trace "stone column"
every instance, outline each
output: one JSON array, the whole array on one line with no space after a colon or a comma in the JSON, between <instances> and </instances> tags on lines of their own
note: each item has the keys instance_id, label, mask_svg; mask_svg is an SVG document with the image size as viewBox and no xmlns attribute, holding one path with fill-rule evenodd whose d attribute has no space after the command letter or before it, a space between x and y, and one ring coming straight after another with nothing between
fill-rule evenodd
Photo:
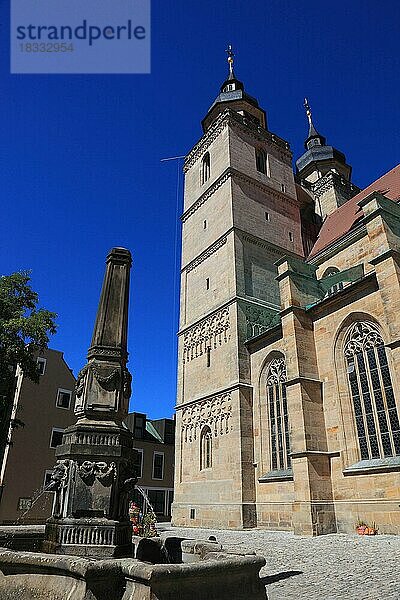
<instances>
[{"instance_id":1,"label":"stone column","mask_svg":"<svg viewBox=\"0 0 400 600\"><path fill-rule=\"evenodd\" d=\"M54 553L99 557L129 555L131 550L131 527L128 516L128 505L129 495L134 486L134 465L135 453L132 435L122 422L127 415L129 399L131 394L131 376L126 367L127 359L127 339L129 284L131 257L129 250L114 247L108 255L106 270L91 345L88 352L88 362L80 372L77 379L75 412L78 421L64 432L62 444L56 450L57 463L52 474L52 489L56 491L53 514L46 524L45 551Z\"/></svg>"},{"instance_id":2,"label":"stone column","mask_svg":"<svg viewBox=\"0 0 400 600\"><path fill-rule=\"evenodd\" d=\"M336 532L336 524L331 481L331 468L330 461L334 453L328 452L323 406L322 385L319 377L312 321L306 312L304 307L314 301L320 293L315 274L316 268L301 261L291 258L285 258L277 263L282 305L282 327L287 365L287 397L290 427L291 455L294 480L293 527L296 534L315 535Z\"/></svg>"}]
</instances>

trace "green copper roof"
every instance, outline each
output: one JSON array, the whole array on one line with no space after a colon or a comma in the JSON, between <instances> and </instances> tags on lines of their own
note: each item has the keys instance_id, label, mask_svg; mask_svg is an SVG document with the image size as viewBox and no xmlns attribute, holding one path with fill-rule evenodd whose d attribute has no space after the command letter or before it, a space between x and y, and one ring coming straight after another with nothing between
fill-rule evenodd
<instances>
[{"instance_id":1,"label":"green copper roof","mask_svg":"<svg viewBox=\"0 0 400 600\"><path fill-rule=\"evenodd\" d=\"M151 422L147 420L146 423L146 431L160 442L163 443L163 439L162 438Z\"/></svg>"}]
</instances>

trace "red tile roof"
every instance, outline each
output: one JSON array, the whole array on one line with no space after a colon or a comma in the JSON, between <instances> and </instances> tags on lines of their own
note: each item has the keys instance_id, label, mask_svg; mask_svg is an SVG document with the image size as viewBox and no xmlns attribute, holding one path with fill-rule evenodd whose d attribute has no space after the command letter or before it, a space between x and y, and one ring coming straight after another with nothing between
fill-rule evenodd
<instances>
[{"instance_id":1,"label":"red tile roof","mask_svg":"<svg viewBox=\"0 0 400 600\"><path fill-rule=\"evenodd\" d=\"M358 204L362 199L374 192L379 192L383 194L388 198L397 201L400 199L400 164L375 181L344 204L326 218L319 233L318 238L307 258L311 258L350 231L353 227L362 217L363 213Z\"/></svg>"}]
</instances>

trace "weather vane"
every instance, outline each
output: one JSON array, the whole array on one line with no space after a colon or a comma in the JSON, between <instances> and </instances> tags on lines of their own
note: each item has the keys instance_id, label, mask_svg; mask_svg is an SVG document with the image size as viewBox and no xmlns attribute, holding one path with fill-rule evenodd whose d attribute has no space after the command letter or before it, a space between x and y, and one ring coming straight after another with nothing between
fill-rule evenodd
<instances>
[{"instance_id":1,"label":"weather vane","mask_svg":"<svg viewBox=\"0 0 400 600\"><path fill-rule=\"evenodd\" d=\"M227 56L228 54L228 59L227 59L229 64L230 74L233 75L234 54L231 43L229 44L227 49L226 50Z\"/></svg>"},{"instance_id":2,"label":"weather vane","mask_svg":"<svg viewBox=\"0 0 400 600\"><path fill-rule=\"evenodd\" d=\"M312 114L310 106L307 98L305 98L304 101L304 109L305 107L307 117L310 125L312 124Z\"/></svg>"}]
</instances>

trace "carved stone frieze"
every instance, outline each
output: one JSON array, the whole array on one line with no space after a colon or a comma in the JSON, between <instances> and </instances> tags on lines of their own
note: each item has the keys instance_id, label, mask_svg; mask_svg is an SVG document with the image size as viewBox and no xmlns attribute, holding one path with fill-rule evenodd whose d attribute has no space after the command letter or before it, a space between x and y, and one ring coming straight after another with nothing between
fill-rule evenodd
<instances>
[{"instance_id":1,"label":"carved stone frieze","mask_svg":"<svg viewBox=\"0 0 400 600\"><path fill-rule=\"evenodd\" d=\"M342 176L337 173L331 171L312 184L311 187L312 191L316 198L320 198L324 193L328 191L333 187L340 187L341 191L349 198L353 196L360 191L360 189Z\"/></svg>"},{"instance_id":2,"label":"carved stone frieze","mask_svg":"<svg viewBox=\"0 0 400 600\"><path fill-rule=\"evenodd\" d=\"M109 487L116 478L116 466L114 462L109 463L101 461L99 462L85 461L78 467L78 472L82 480L88 485L92 485L96 479L101 482L104 486Z\"/></svg>"},{"instance_id":3,"label":"carved stone frieze","mask_svg":"<svg viewBox=\"0 0 400 600\"><path fill-rule=\"evenodd\" d=\"M266 307L258 306L244 302L240 304L244 312L246 319L246 336L248 340L263 333L270 328L278 324L280 320L279 312Z\"/></svg>"},{"instance_id":4,"label":"carved stone frieze","mask_svg":"<svg viewBox=\"0 0 400 600\"><path fill-rule=\"evenodd\" d=\"M261 182L233 168L229 167L222 173L220 177L216 179L204 193L184 212L181 218L182 222L184 222L194 214L219 188L227 181L231 178L245 183L260 190L264 193L280 201L284 200L288 205L297 206L296 201L268 185Z\"/></svg>"},{"instance_id":5,"label":"carved stone frieze","mask_svg":"<svg viewBox=\"0 0 400 600\"><path fill-rule=\"evenodd\" d=\"M125 352L119 348L115 348L106 346L94 346L88 349L88 357L96 356L100 356L106 358L121 358L121 356L125 356Z\"/></svg>"},{"instance_id":6,"label":"carved stone frieze","mask_svg":"<svg viewBox=\"0 0 400 600\"><path fill-rule=\"evenodd\" d=\"M284 250L276 248L271 244L261 239L256 237L249 234L242 234L242 240L269 251L269 254L273 255L277 257L282 257L284 254Z\"/></svg>"},{"instance_id":7,"label":"carved stone frieze","mask_svg":"<svg viewBox=\"0 0 400 600\"><path fill-rule=\"evenodd\" d=\"M70 545L77 546L75 545L95 546L112 545L118 543L117 537L118 533L114 527L103 526L96 524L96 527L77 525L62 525L58 532L58 542L63 545Z\"/></svg>"},{"instance_id":8,"label":"carved stone frieze","mask_svg":"<svg viewBox=\"0 0 400 600\"><path fill-rule=\"evenodd\" d=\"M273 144L275 150L282 160L290 161L292 156L288 142L282 139L258 125L253 123L246 118L235 111L230 109L225 109L214 121L206 133L193 148L186 157L183 169L185 173L202 157L212 143L221 133L224 128L228 125L234 125L245 134L250 134L259 141L266 141Z\"/></svg>"},{"instance_id":9,"label":"carved stone frieze","mask_svg":"<svg viewBox=\"0 0 400 600\"><path fill-rule=\"evenodd\" d=\"M226 307L204 319L188 330L184 333L183 346L183 361L187 362L204 354L209 349L216 348L224 343L228 342L228 331L230 328L230 322L229 307Z\"/></svg>"},{"instance_id":10,"label":"carved stone frieze","mask_svg":"<svg viewBox=\"0 0 400 600\"><path fill-rule=\"evenodd\" d=\"M251 134L251 136L261 142L269 142L272 146L275 154L283 161L290 162L292 158L292 155L289 143L275 134L265 129L258 124L253 122L237 112L233 110L228 109L229 114L230 124L233 124L245 134Z\"/></svg>"},{"instance_id":11,"label":"carved stone frieze","mask_svg":"<svg viewBox=\"0 0 400 600\"><path fill-rule=\"evenodd\" d=\"M110 366L95 360L85 365L78 374L76 385L76 395L78 399L82 396L84 389L86 376L91 372L99 385L104 389L108 391L112 391L116 390L120 387L121 373L121 368ZM131 394L131 385L132 377L127 368L123 368L122 373L124 398L129 399Z\"/></svg>"},{"instance_id":12,"label":"carved stone frieze","mask_svg":"<svg viewBox=\"0 0 400 600\"><path fill-rule=\"evenodd\" d=\"M202 157L212 143L221 133L228 123L229 111L226 110L216 119L207 132L193 148L186 157L183 169L185 173L194 165L197 160Z\"/></svg>"},{"instance_id":13,"label":"carved stone frieze","mask_svg":"<svg viewBox=\"0 0 400 600\"><path fill-rule=\"evenodd\" d=\"M94 377L101 387L109 391L112 390L118 389L120 381L120 369L99 364L93 362L89 364L89 368L93 373Z\"/></svg>"},{"instance_id":14,"label":"carved stone frieze","mask_svg":"<svg viewBox=\"0 0 400 600\"><path fill-rule=\"evenodd\" d=\"M87 431L75 431L64 436L64 443L67 445L72 444L97 445L118 446L120 442L120 434L112 434L99 432Z\"/></svg>"},{"instance_id":15,"label":"carved stone frieze","mask_svg":"<svg viewBox=\"0 0 400 600\"><path fill-rule=\"evenodd\" d=\"M227 243L227 237L223 237L216 242L211 246L204 252L186 266L184 269L186 272L190 272L198 266L205 260L208 258L223 246Z\"/></svg>"},{"instance_id":16,"label":"carved stone frieze","mask_svg":"<svg viewBox=\"0 0 400 600\"><path fill-rule=\"evenodd\" d=\"M225 393L198 402L192 405L183 408L181 425L182 437L185 443L190 443L196 440L199 436L204 426L209 426L214 436L225 435L229 433L233 428L231 415L232 411L232 403L230 393Z\"/></svg>"},{"instance_id":17,"label":"carved stone frieze","mask_svg":"<svg viewBox=\"0 0 400 600\"><path fill-rule=\"evenodd\" d=\"M198 210L218 189L231 177L231 171L226 171L208 188L206 192L199 197L188 209L182 216L182 222L184 222Z\"/></svg>"}]
</instances>

